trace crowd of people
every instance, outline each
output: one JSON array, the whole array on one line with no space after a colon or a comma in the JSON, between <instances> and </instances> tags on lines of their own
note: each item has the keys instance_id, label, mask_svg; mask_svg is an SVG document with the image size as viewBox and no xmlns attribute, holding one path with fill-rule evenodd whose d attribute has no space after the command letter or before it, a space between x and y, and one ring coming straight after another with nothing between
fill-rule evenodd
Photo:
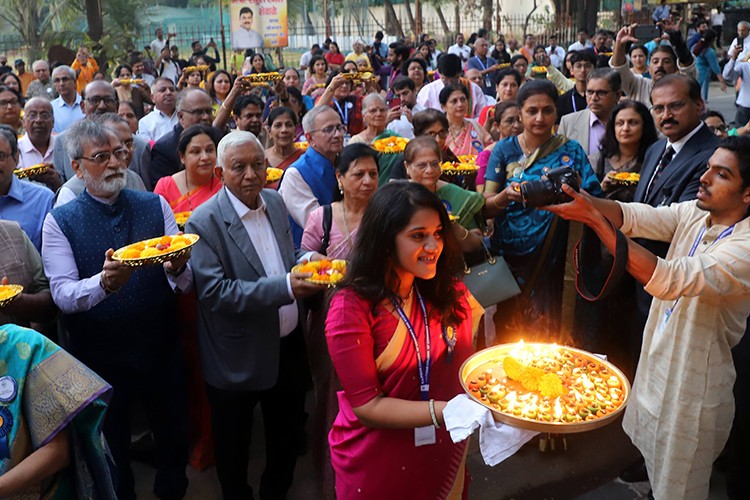
<instances>
[{"instance_id":1,"label":"crowd of people","mask_svg":"<svg viewBox=\"0 0 750 500\"><path fill-rule=\"evenodd\" d=\"M594 302L577 296L572 327L575 346L607 354L635 383L623 426L642 454L655 498L706 498L712 464L727 444L728 490L733 499L744 497L748 463L748 341L742 340L750 310L750 222L750 22L740 21L723 70L717 64L716 34L705 20L696 20L685 37L667 8L654 13L659 36L644 41L631 25L614 32L581 30L566 51L556 40L526 35L520 47L512 37L459 33L442 53L431 36L385 44L379 31L370 45L358 39L347 54L330 38L303 53L299 67L276 69L263 53L233 54L224 71L215 44L194 41L187 61L159 28L149 49L105 72L85 46L70 64L35 61L29 74L19 59L14 74L0 56L0 277L24 291L0 310L0 460L0 496L54 491L60 497L135 498L130 438L145 428L153 435L154 493L159 498L183 498L188 490L187 465L202 470L214 464L224 499L254 498L247 474L255 406L260 405L265 433L265 468L256 492L263 499L283 499L293 483L297 457L312 453L321 498L465 498L469 489L466 442L453 444L444 426L446 402L462 392L457 375L459 365L482 345L529 340L556 342L563 338L563 298L571 221L585 224L601 244L602 268L624 265L630 275L607 285L608 295ZM190 212L184 231L201 237L191 250L156 266L132 267L112 257L116 249L141 240L180 233L174 213ZM522 293L500 303L480 305L461 279L464 268L484 260L487 250L504 258ZM348 273L335 292L308 281L310 274L291 270L296 263L326 259L346 259ZM524 186L546 184L560 166L571 172L581 190L558 186L570 202L552 206L527 199ZM737 88L735 127L706 105L711 75ZM444 175L443 163L476 163L476 174ZM281 180L267 183L268 167L284 171ZM640 174L637 182L619 183L617 174ZM483 314L490 317L491 333L478 327ZM311 389L315 405L304 406Z\"/></svg>"}]
</instances>

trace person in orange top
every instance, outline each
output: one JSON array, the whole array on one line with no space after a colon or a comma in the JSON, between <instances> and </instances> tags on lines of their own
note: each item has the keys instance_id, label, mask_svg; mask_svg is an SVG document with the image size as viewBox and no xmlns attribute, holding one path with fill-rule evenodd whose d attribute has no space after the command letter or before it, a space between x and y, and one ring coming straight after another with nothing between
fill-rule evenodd
<instances>
[{"instance_id":1,"label":"person in orange top","mask_svg":"<svg viewBox=\"0 0 750 500\"><path fill-rule=\"evenodd\" d=\"M98 64L94 58L90 56L88 48L84 46L81 46L78 51L76 58L71 65L71 67L76 73L77 80L76 84L78 94L82 93L87 84L94 80L94 76L99 70Z\"/></svg>"},{"instance_id":2,"label":"person in orange top","mask_svg":"<svg viewBox=\"0 0 750 500\"><path fill-rule=\"evenodd\" d=\"M34 74L25 72L25 62L21 59L17 59L15 62L16 74L21 82L21 95L25 97L29 85L35 78Z\"/></svg>"}]
</instances>

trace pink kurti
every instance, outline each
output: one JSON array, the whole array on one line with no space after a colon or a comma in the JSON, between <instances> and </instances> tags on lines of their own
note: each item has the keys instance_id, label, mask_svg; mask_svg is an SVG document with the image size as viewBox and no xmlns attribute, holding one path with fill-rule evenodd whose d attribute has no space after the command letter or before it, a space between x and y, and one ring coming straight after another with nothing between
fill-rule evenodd
<instances>
[{"instance_id":1,"label":"pink kurti","mask_svg":"<svg viewBox=\"0 0 750 500\"><path fill-rule=\"evenodd\" d=\"M414 443L415 429L381 429L364 427L351 409L364 405L379 395L415 401L421 400L416 355L412 339L401 320L382 304L375 307L349 288L335 294L327 318L326 335L331 356L344 390L338 393L340 411L329 434L332 464L336 473L336 491L338 498L377 499L430 499L461 498L467 490L465 463L468 442L454 444L445 428L436 429L436 444L416 447ZM446 401L461 393L458 371L464 360L473 352L472 339L483 310L462 283L458 283L460 308L465 318L456 326L457 343L451 360L437 319L431 319L430 329L432 364L429 398ZM421 353L425 352L425 330L418 302L413 298L405 304L404 309L419 339Z\"/></svg>"}]
</instances>

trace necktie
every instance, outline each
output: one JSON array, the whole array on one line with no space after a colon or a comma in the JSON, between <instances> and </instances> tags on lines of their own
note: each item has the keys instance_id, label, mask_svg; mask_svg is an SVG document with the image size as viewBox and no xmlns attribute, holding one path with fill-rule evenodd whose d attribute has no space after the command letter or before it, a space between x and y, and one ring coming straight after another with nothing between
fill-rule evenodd
<instances>
[{"instance_id":1,"label":"necktie","mask_svg":"<svg viewBox=\"0 0 750 500\"><path fill-rule=\"evenodd\" d=\"M665 151L657 167L649 185L647 191L647 196L650 195L653 188L657 183L664 170L669 164L672 160L674 156L675 152L672 146L670 144Z\"/></svg>"}]
</instances>

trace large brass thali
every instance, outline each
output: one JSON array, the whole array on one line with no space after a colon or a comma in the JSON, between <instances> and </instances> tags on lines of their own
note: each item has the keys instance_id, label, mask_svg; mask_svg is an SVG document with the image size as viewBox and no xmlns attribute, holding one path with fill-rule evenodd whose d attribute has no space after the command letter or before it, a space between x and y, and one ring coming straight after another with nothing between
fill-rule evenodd
<instances>
[{"instance_id":1,"label":"large brass thali","mask_svg":"<svg viewBox=\"0 0 750 500\"><path fill-rule=\"evenodd\" d=\"M491 410L495 420L515 427L534 431L552 433L578 433L600 428L614 421L626 407L630 394L630 384L621 371L611 363L581 349L542 343L501 344L479 351L465 361L459 371L460 383L470 398ZM508 356L528 361L559 355L565 368L558 372L550 370L546 373L561 373L560 379L571 383L563 386L566 392L564 396L555 398L546 397L535 391L525 391L518 382L510 381L503 367L503 360ZM499 389L499 394L505 394L502 399L494 404L489 401L488 396L477 391L475 383L473 392L469 387L470 382L476 382L476 376L490 369L499 385L508 384ZM592 407L601 409L580 421L578 413L568 415L570 408L587 404L588 398L593 399ZM570 374L569 360L582 365L575 367L575 379ZM538 418L527 418L526 411L533 406ZM579 391L582 377L586 379L586 392ZM603 388L597 374L606 380ZM541 420L545 414L550 416L548 421ZM513 407L508 406L508 400L512 400ZM547 413L541 413L543 405ZM576 421L564 421L574 417ZM500 408L500 402L507 408ZM594 384L592 389L588 384Z\"/></svg>"}]
</instances>

